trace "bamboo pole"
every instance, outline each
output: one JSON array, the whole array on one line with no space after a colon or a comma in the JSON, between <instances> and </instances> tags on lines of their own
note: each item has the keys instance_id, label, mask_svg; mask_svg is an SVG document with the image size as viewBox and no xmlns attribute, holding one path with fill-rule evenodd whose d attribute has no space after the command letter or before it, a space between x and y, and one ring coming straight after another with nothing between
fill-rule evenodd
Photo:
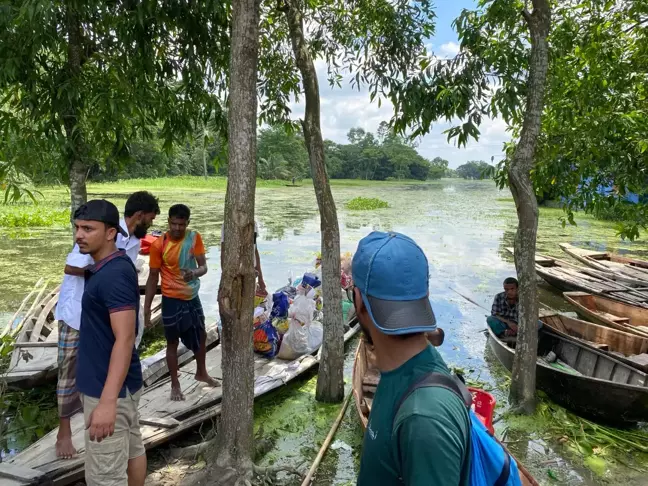
<instances>
[{"instance_id":1,"label":"bamboo pole","mask_svg":"<svg viewBox=\"0 0 648 486\"><path fill-rule=\"evenodd\" d=\"M41 277L36 284L32 289L28 295L24 298L20 305L18 309L9 321L7 325L4 329L0 335L0 338L4 337L12 328L14 322L22 311L28 302L37 290L42 284L43 278Z\"/></svg>"},{"instance_id":2,"label":"bamboo pole","mask_svg":"<svg viewBox=\"0 0 648 486\"><path fill-rule=\"evenodd\" d=\"M41 302L42 297L47 288L47 281L44 285L40 290L36 298L22 320L20 322L11 332L10 335L15 337L19 334L26 321L31 317L36 308Z\"/></svg>"},{"instance_id":3,"label":"bamboo pole","mask_svg":"<svg viewBox=\"0 0 648 486\"><path fill-rule=\"evenodd\" d=\"M346 397L339 414L330 430L311 467L301 485L302 486L309 486L317 469L327 450L339 426L343 419L352 395L350 391Z\"/></svg>"}]
</instances>

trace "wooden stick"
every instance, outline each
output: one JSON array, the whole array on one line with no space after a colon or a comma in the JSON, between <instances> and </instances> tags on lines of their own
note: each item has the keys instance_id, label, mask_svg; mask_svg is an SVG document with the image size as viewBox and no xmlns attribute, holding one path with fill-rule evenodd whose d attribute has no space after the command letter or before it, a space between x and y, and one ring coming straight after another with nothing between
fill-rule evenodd
<instances>
[{"instance_id":1,"label":"wooden stick","mask_svg":"<svg viewBox=\"0 0 648 486\"><path fill-rule=\"evenodd\" d=\"M9 321L7 325L4 329L0 335L0 338L4 337L11 329L14 322L28 302L37 290L41 285L44 279L41 277L31 291L23 300L20 305L18 309Z\"/></svg>"},{"instance_id":2,"label":"wooden stick","mask_svg":"<svg viewBox=\"0 0 648 486\"><path fill-rule=\"evenodd\" d=\"M488 309L476 302L460 293L458 291L451 287L449 287L450 289L465 299L469 302L479 307L488 312L490 312L492 311Z\"/></svg>"},{"instance_id":3,"label":"wooden stick","mask_svg":"<svg viewBox=\"0 0 648 486\"><path fill-rule=\"evenodd\" d=\"M30 308L25 315L25 316L15 328L11 331L10 336L18 336L22 328L27 320L32 317L33 312L35 311L37 307L41 302L42 297L47 288L47 281L41 290L40 290Z\"/></svg>"},{"instance_id":4,"label":"wooden stick","mask_svg":"<svg viewBox=\"0 0 648 486\"><path fill-rule=\"evenodd\" d=\"M314 475L338 428L343 419L351 397L352 393L348 393L338 416L328 434L311 467L301 485L302 486L309 486L312 480Z\"/></svg>"}]
</instances>

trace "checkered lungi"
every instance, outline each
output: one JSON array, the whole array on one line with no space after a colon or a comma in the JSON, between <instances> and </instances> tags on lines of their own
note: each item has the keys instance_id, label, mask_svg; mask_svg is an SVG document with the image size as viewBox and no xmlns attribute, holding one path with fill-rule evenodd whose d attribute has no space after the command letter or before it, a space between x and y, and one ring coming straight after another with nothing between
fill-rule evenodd
<instances>
[{"instance_id":1,"label":"checkered lungi","mask_svg":"<svg viewBox=\"0 0 648 486\"><path fill-rule=\"evenodd\" d=\"M69 326L63 321L58 321L59 338L58 345L58 370L57 397L59 418L69 418L77 412L82 410L82 404L76 386L76 365L80 333L76 330Z\"/></svg>"}]
</instances>

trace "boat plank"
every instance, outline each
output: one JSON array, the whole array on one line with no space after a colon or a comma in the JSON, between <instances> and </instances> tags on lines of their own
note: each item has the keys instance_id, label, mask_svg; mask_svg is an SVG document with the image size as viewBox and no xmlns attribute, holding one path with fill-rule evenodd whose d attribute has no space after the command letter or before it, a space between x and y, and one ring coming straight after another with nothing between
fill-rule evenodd
<instances>
[{"instance_id":1,"label":"boat plank","mask_svg":"<svg viewBox=\"0 0 648 486\"><path fill-rule=\"evenodd\" d=\"M41 336L41 332L45 323L52 312L58 301L59 294L58 292L53 295L42 309L31 331L29 341L32 342L38 342Z\"/></svg>"},{"instance_id":2,"label":"boat plank","mask_svg":"<svg viewBox=\"0 0 648 486\"><path fill-rule=\"evenodd\" d=\"M141 429L144 444L147 449L154 447L220 413L220 401L223 390L219 387L210 387L203 383L196 382L194 378L196 364L194 360L181 367L179 379L186 399L180 402L174 402L170 400L169 380L165 380L143 391L137 413L142 417L146 417L147 424L142 424ZM58 429L53 430L34 444L11 459L9 463L20 465L48 472L55 479L53 484L63 486L82 477L82 472L84 465L84 440L85 426L82 414L77 414L71 418L73 441L79 454L73 461L56 458L54 446ZM318 363L318 356L308 355L294 361L270 360L256 356L255 361L255 396L261 395L286 383ZM206 361L208 372L215 377L221 377L220 359L221 355L221 346L217 346L208 352ZM179 425L173 428L151 425L155 420L177 420ZM357 325L345 333L345 341L349 340L359 329Z\"/></svg>"},{"instance_id":3,"label":"boat plank","mask_svg":"<svg viewBox=\"0 0 648 486\"><path fill-rule=\"evenodd\" d=\"M45 474L41 471L3 462L4 463L0 463L0 478L17 481L22 484L28 485L29 484L42 484Z\"/></svg>"}]
</instances>

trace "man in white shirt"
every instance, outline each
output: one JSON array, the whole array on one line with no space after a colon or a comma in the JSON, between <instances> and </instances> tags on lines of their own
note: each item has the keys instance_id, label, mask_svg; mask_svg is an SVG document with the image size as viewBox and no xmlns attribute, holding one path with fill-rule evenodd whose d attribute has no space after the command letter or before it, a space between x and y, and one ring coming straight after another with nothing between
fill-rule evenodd
<instances>
[{"instance_id":1,"label":"man in white shirt","mask_svg":"<svg viewBox=\"0 0 648 486\"><path fill-rule=\"evenodd\" d=\"M56 445L57 457L70 458L77 454L72 442L70 418L82 408L76 386L76 363L80 332L81 302L84 289L84 277L86 268L93 264L92 256L80 254L79 246L75 244L67 258L58 302L55 311L55 317L58 321L59 338L58 347L58 374L57 393L58 409L60 422ZM140 191L132 194L127 200L123 218L120 222L121 231L117 237L116 246L125 251L135 265L140 248L140 239L145 236L154 219L160 212L158 201L150 192ZM142 335L144 319L140 305L136 347L138 346Z\"/></svg>"},{"instance_id":2,"label":"man in white shirt","mask_svg":"<svg viewBox=\"0 0 648 486\"><path fill-rule=\"evenodd\" d=\"M118 235L116 244L118 249L123 249L135 265L140 249L140 239L144 237L158 214L160 214L160 210L157 198L147 191L140 191L131 194L126 203L124 213L124 217L120 221L120 226L126 231L127 236Z\"/></svg>"}]
</instances>

